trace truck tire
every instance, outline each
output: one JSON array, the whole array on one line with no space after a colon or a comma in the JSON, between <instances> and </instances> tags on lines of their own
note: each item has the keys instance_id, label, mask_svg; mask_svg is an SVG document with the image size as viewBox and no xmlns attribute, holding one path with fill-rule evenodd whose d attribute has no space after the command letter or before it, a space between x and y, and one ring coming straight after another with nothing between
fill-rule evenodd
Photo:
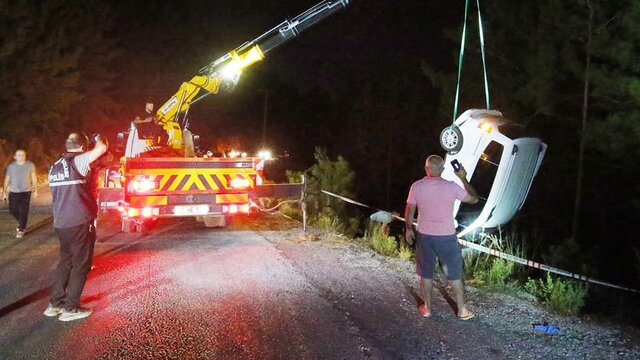
<instances>
[{"instance_id":1,"label":"truck tire","mask_svg":"<svg viewBox=\"0 0 640 360\"><path fill-rule=\"evenodd\" d=\"M220 227L221 228L226 226L226 219L224 215L210 215L206 216L203 216L203 220L205 227L210 228Z\"/></svg>"},{"instance_id":2,"label":"truck tire","mask_svg":"<svg viewBox=\"0 0 640 360\"><path fill-rule=\"evenodd\" d=\"M149 219L137 224L136 229L136 231L142 234L143 235L148 235L156 226L159 220L155 219Z\"/></svg>"},{"instance_id":3,"label":"truck tire","mask_svg":"<svg viewBox=\"0 0 640 360\"><path fill-rule=\"evenodd\" d=\"M137 228L135 221L131 219L127 219L123 218L122 220L121 218L121 231L124 233L131 233L136 232Z\"/></svg>"},{"instance_id":4,"label":"truck tire","mask_svg":"<svg viewBox=\"0 0 640 360\"><path fill-rule=\"evenodd\" d=\"M462 147L463 143L463 137L462 133L459 128L455 125L451 125L443 129L440 134L440 143L442 148L448 153L452 155L457 153Z\"/></svg>"}]
</instances>

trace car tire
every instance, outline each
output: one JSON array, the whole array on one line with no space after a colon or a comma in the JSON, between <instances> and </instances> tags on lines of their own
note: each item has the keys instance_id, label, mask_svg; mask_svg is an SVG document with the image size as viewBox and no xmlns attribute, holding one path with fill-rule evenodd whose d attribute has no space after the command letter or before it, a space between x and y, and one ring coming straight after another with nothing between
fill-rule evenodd
<instances>
[{"instance_id":1,"label":"car tire","mask_svg":"<svg viewBox=\"0 0 640 360\"><path fill-rule=\"evenodd\" d=\"M462 148L463 140L462 132L460 130L456 125L452 125L443 129L440 134L440 145L447 153L451 154L455 154Z\"/></svg>"}]
</instances>

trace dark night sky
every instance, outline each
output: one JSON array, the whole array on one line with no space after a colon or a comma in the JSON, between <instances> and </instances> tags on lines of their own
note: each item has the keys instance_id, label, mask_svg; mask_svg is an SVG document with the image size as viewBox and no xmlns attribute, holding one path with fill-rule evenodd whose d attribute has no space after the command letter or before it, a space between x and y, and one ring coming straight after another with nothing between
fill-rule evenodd
<instances>
[{"instance_id":1,"label":"dark night sky","mask_svg":"<svg viewBox=\"0 0 640 360\"><path fill-rule=\"evenodd\" d=\"M445 1L402 1L402 7L391 1L353 1L348 9L328 19L268 55L264 62L247 71L243 77L242 83L250 82L257 74L261 75L261 83L248 86L240 85L239 92L246 95L269 86L269 81L276 80L302 90L318 87L338 97L343 96L361 80L381 71L399 72L408 65L417 67L421 58L437 64L448 63L452 58L451 43L442 43L442 29L460 21L461 5ZM114 1L121 41L131 70L141 69L135 74L128 73L124 82L134 78L132 96L152 97L159 102L169 97L182 81L195 74L200 67L248 40L252 39L288 17L292 17L314 5L318 1L236 1L231 5L225 1L201 1L187 0L178 5L174 2L160 1L149 3ZM164 60L151 69L142 64L150 57L159 57Z\"/></svg>"}]
</instances>

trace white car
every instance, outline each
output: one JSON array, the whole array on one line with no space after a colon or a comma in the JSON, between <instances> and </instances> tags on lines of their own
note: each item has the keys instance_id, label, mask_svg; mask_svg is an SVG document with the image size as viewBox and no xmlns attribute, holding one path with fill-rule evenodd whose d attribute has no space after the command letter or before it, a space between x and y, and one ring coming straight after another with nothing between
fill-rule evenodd
<instances>
[{"instance_id":1,"label":"white car","mask_svg":"<svg viewBox=\"0 0 640 360\"><path fill-rule=\"evenodd\" d=\"M453 124L442 131L440 137L441 146L447 151L445 168L442 177L462 185L460 180L455 175L451 161L456 160L466 169L468 180L478 193L480 199L477 204L461 204L458 200L454 208L454 216L461 230L457 236L463 236L477 229L495 228L508 223L523 205L546 152L547 145L538 138L518 137L518 133L522 133L523 127L504 118L500 111L471 109L463 113Z\"/></svg>"}]
</instances>

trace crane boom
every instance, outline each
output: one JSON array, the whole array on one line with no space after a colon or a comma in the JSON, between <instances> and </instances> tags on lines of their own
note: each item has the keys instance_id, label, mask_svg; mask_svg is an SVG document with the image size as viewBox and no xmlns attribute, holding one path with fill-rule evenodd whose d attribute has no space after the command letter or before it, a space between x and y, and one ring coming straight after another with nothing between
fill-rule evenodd
<instances>
[{"instance_id":1,"label":"crane boom","mask_svg":"<svg viewBox=\"0 0 640 360\"><path fill-rule=\"evenodd\" d=\"M290 20L286 20L271 29L253 40L245 43L200 69L199 74L181 85L177 92L159 108L156 114L159 124L169 134L169 145L179 150L183 145L180 122L186 115L191 106L210 94L217 94L221 88L230 90L239 80L242 70L264 59L266 54L337 11L344 8L349 4L350 0L338 0L336 1L323 1ZM204 93L197 97L202 91Z\"/></svg>"}]
</instances>

